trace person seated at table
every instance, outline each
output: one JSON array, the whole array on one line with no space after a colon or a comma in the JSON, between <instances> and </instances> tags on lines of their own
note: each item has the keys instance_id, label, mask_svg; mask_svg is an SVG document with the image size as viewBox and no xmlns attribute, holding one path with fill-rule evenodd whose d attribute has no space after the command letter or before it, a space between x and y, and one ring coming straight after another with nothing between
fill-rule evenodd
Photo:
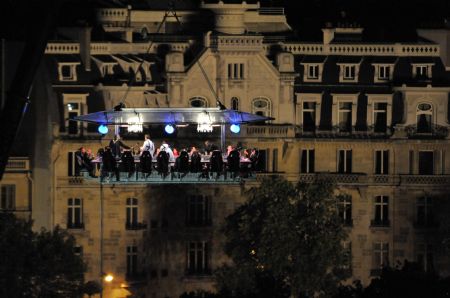
<instances>
[{"instance_id":1,"label":"person seated at table","mask_svg":"<svg viewBox=\"0 0 450 298\"><path fill-rule=\"evenodd\" d=\"M174 154L172 150L166 141L163 140L160 148L160 152L163 151L167 152L169 155L169 162L175 162L175 158Z\"/></svg>"},{"instance_id":2,"label":"person seated at table","mask_svg":"<svg viewBox=\"0 0 450 298\"><path fill-rule=\"evenodd\" d=\"M251 151L250 157L249 158L251 162L251 167L252 171L256 171L258 166L259 166L259 150L257 148L253 148Z\"/></svg>"},{"instance_id":3,"label":"person seated at table","mask_svg":"<svg viewBox=\"0 0 450 298\"><path fill-rule=\"evenodd\" d=\"M191 156L190 171L194 173L197 173L202 171L201 157L199 153L195 147L192 147L190 153Z\"/></svg>"},{"instance_id":4,"label":"person seated at table","mask_svg":"<svg viewBox=\"0 0 450 298\"><path fill-rule=\"evenodd\" d=\"M157 170L163 177L164 178L167 176L169 171L170 154L171 152L173 157L173 154L168 145L169 144L162 144L160 148L159 152L157 155ZM165 146L163 145L167 145L168 146Z\"/></svg>"},{"instance_id":5,"label":"person seated at table","mask_svg":"<svg viewBox=\"0 0 450 298\"><path fill-rule=\"evenodd\" d=\"M130 178L135 171L134 157L133 156L131 152L131 150L124 150L121 157L122 165L122 169L123 171L128 173L128 178Z\"/></svg>"},{"instance_id":6,"label":"person seated at table","mask_svg":"<svg viewBox=\"0 0 450 298\"><path fill-rule=\"evenodd\" d=\"M174 156L175 160L178 156L179 157L180 154L179 153L177 149L175 148L173 148L173 151L172 149Z\"/></svg>"},{"instance_id":7,"label":"person seated at table","mask_svg":"<svg viewBox=\"0 0 450 298\"><path fill-rule=\"evenodd\" d=\"M223 170L223 159L222 154L220 150L213 150L211 154L210 165L210 171L212 172L216 172L217 174L216 179L219 177Z\"/></svg>"},{"instance_id":8,"label":"person seated at table","mask_svg":"<svg viewBox=\"0 0 450 298\"><path fill-rule=\"evenodd\" d=\"M152 157L149 151L144 151L140 157L140 169L142 173L143 173L145 178L148 178L150 175L152 171Z\"/></svg>"},{"instance_id":9,"label":"person seated at table","mask_svg":"<svg viewBox=\"0 0 450 298\"><path fill-rule=\"evenodd\" d=\"M140 148L141 154L142 156L142 152L149 151L149 153L152 155L150 156L155 156L155 147L153 142L151 141L150 136L149 134L145 134L144 139L145 139L142 147Z\"/></svg>"},{"instance_id":10,"label":"person seated at table","mask_svg":"<svg viewBox=\"0 0 450 298\"><path fill-rule=\"evenodd\" d=\"M130 147L124 144L121 140L120 135L116 134L118 135L115 135L111 141L110 140L109 146L113 155L116 159L120 159L122 151L122 149L130 149Z\"/></svg>"},{"instance_id":11,"label":"person seated at table","mask_svg":"<svg viewBox=\"0 0 450 298\"><path fill-rule=\"evenodd\" d=\"M101 177L101 181L110 173L115 173L116 179L116 181L120 181L120 174L118 169L117 166L116 160L112 153L111 149L107 146L104 151L102 158L102 166Z\"/></svg>"},{"instance_id":12,"label":"person seated at table","mask_svg":"<svg viewBox=\"0 0 450 298\"><path fill-rule=\"evenodd\" d=\"M80 176L80 171L84 169L85 170L89 173L89 176L94 177L95 177L94 170L95 169L90 158L88 156L85 148L84 147L80 147L75 153L76 162L75 167L75 172L76 176Z\"/></svg>"},{"instance_id":13,"label":"person seated at table","mask_svg":"<svg viewBox=\"0 0 450 298\"><path fill-rule=\"evenodd\" d=\"M228 145L230 146L227 146L227 151L226 156L229 156L230 152L234 149L232 145Z\"/></svg>"},{"instance_id":14,"label":"person seated at table","mask_svg":"<svg viewBox=\"0 0 450 298\"><path fill-rule=\"evenodd\" d=\"M180 153L180 155L176 158L175 165L175 170L180 173L182 173L182 175L180 178L184 177L189 171L189 156L187 150L183 149Z\"/></svg>"},{"instance_id":15,"label":"person seated at table","mask_svg":"<svg viewBox=\"0 0 450 298\"><path fill-rule=\"evenodd\" d=\"M207 139L204 143L205 147L204 145L204 154L207 155L211 155L214 150L218 150L219 148L213 143L208 140Z\"/></svg>"},{"instance_id":16,"label":"person seated at table","mask_svg":"<svg viewBox=\"0 0 450 298\"><path fill-rule=\"evenodd\" d=\"M240 169L240 155L239 151L235 148L231 146L230 146L232 150L230 152L227 157L227 160L228 172L229 170L233 179L236 178L237 175Z\"/></svg>"}]
</instances>

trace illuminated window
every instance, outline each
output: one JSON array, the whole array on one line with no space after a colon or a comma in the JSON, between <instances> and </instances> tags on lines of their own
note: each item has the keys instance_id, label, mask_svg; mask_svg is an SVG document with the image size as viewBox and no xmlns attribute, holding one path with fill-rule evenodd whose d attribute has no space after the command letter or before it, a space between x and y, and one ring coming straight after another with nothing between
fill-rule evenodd
<instances>
[{"instance_id":1,"label":"illuminated window","mask_svg":"<svg viewBox=\"0 0 450 298\"><path fill-rule=\"evenodd\" d=\"M72 135L76 136L82 134L82 128L87 128L87 124L83 124L77 121L73 121L69 120L72 119L83 114L86 108L86 99L88 94L70 94L64 93L63 96L64 111L65 127L65 134Z\"/></svg>"}]
</instances>

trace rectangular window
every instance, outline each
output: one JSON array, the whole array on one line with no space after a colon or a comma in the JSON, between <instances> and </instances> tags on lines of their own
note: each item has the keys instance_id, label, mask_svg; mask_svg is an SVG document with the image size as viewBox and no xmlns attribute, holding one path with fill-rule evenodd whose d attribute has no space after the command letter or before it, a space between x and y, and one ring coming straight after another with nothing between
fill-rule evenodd
<instances>
[{"instance_id":1,"label":"rectangular window","mask_svg":"<svg viewBox=\"0 0 450 298\"><path fill-rule=\"evenodd\" d=\"M434 173L434 152L432 151L419 151L419 175L433 175Z\"/></svg>"},{"instance_id":2,"label":"rectangular window","mask_svg":"<svg viewBox=\"0 0 450 298\"><path fill-rule=\"evenodd\" d=\"M244 64L242 63L231 63L229 64L228 65L228 78L231 79L244 79Z\"/></svg>"},{"instance_id":3,"label":"rectangular window","mask_svg":"<svg viewBox=\"0 0 450 298\"><path fill-rule=\"evenodd\" d=\"M346 80L354 80L356 75L356 66L354 65L345 65L344 68L343 79Z\"/></svg>"},{"instance_id":4,"label":"rectangular window","mask_svg":"<svg viewBox=\"0 0 450 298\"><path fill-rule=\"evenodd\" d=\"M378 175L387 175L389 172L389 151L387 150L376 150L375 153L375 174Z\"/></svg>"},{"instance_id":5,"label":"rectangular window","mask_svg":"<svg viewBox=\"0 0 450 298\"><path fill-rule=\"evenodd\" d=\"M412 175L414 174L414 152L415 151L411 150L409 152L409 174Z\"/></svg>"},{"instance_id":6,"label":"rectangular window","mask_svg":"<svg viewBox=\"0 0 450 298\"><path fill-rule=\"evenodd\" d=\"M339 131L344 132L351 132L352 124L352 102L339 102L338 105L339 105L338 116L338 121Z\"/></svg>"},{"instance_id":7,"label":"rectangular window","mask_svg":"<svg viewBox=\"0 0 450 298\"><path fill-rule=\"evenodd\" d=\"M389 197L387 196L376 196L374 200L374 219L372 222L372 226L389 226Z\"/></svg>"},{"instance_id":8,"label":"rectangular window","mask_svg":"<svg viewBox=\"0 0 450 298\"><path fill-rule=\"evenodd\" d=\"M211 224L211 219L210 198L202 195L192 195L188 197L187 203L186 218L186 222L188 226L206 226Z\"/></svg>"},{"instance_id":9,"label":"rectangular window","mask_svg":"<svg viewBox=\"0 0 450 298\"><path fill-rule=\"evenodd\" d=\"M428 78L428 67L430 66L424 65L416 65L415 68L416 78Z\"/></svg>"},{"instance_id":10,"label":"rectangular window","mask_svg":"<svg viewBox=\"0 0 450 298\"><path fill-rule=\"evenodd\" d=\"M82 257L83 255L83 247L81 246L74 246L73 250L75 255Z\"/></svg>"},{"instance_id":11,"label":"rectangular window","mask_svg":"<svg viewBox=\"0 0 450 298\"><path fill-rule=\"evenodd\" d=\"M380 65L378 68L378 79L381 80L389 80L390 74L390 66Z\"/></svg>"},{"instance_id":12,"label":"rectangular window","mask_svg":"<svg viewBox=\"0 0 450 298\"><path fill-rule=\"evenodd\" d=\"M338 199L338 214L344 225L349 226L353 225L352 218L352 197L349 195L343 195L345 196L340 196Z\"/></svg>"},{"instance_id":13,"label":"rectangular window","mask_svg":"<svg viewBox=\"0 0 450 298\"><path fill-rule=\"evenodd\" d=\"M273 154L272 158L273 156L272 163L272 170L273 172L277 172L278 170L278 149L273 149Z\"/></svg>"},{"instance_id":14,"label":"rectangular window","mask_svg":"<svg viewBox=\"0 0 450 298\"><path fill-rule=\"evenodd\" d=\"M194 242L188 242L187 253L187 274L192 275L199 275L210 274L209 265L209 250L207 241L196 241Z\"/></svg>"},{"instance_id":15,"label":"rectangular window","mask_svg":"<svg viewBox=\"0 0 450 298\"><path fill-rule=\"evenodd\" d=\"M134 277L136 276L138 271L137 269L138 263L138 259L137 246L127 246L126 250L127 262L127 273L126 273L128 277Z\"/></svg>"},{"instance_id":16,"label":"rectangular window","mask_svg":"<svg viewBox=\"0 0 450 298\"><path fill-rule=\"evenodd\" d=\"M417 257L417 263L427 272L433 272L434 270L434 260L433 249L432 245L428 244L419 244L417 248L416 259Z\"/></svg>"},{"instance_id":17,"label":"rectangular window","mask_svg":"<svg viewBox=\"0 0 450 298\"><path fill-rule=\"evenodd\" d=\"M377 102L379 103L374 103L373 118L374 124L373 122L374 128L374 132L382 133L386 133L387 127L387 103L383 103Z\"/></svg>"},{"instance_id":18,"label":"rectangular window","mask_svg":"<svg viewBox=\"0 0 450 298\"><path fill-rule=\"evenodd\" d=\"M307 70L307 78L310 79L318 79L319 77L319 65L308 65Z\"/></svg>"},{"instance_id":19,"label":"rectangular window","mask_svg":"<svg viewBox=\"0 0 450 298\"><path fill-rule=\"evenodd\" d=\"M314 132L316 128L315 125L315 120L316 106L315 102L303 102L302 105L302 116L303 124L302 122L303 130L303 131L308 132Z\"/></svg>"},{"instance_id":20,"label":"rectangular window","mask_svg":"<svg viewBox=\"0 0 450 298\"><path fill-rule=\"evenodd\" d=\"M81 104L78 102L70 102L66 104L67 113L68 117L69 120L81 115ZM77 121L68 121L68 125L67 129L69 134L75 135L79 133L79 122Z\"/></svg>"},{"instance_id":21,"label":"rectangular window","mask_svg":"<svg viewBox=\"0 0 450 298\"><path fill-rule=\"evenodd\" d=\"M137 229L139 225L138 222L138 199L136 198L127 198L126 201L126 229Z\"/></svg>"},{"instance_id":22,"label":"rectangular window","mask_svg":"<svg viewBox=\"0 0 450 298\"><path fill-rule=\"evenodd\" d=\"M68 213L67 228L70 229L84 229L83 220L82 199L78 198L69 198L68 201Z\"/></svg>"},{"instance_id":23,"label":"rectangular window","mask_svg":"<svg viewBox=\"0 0 450 298\"><path fill-rule=\"evenodd\" d=\"M338 173L351 173L352 171L352 150L338 150Z\"/></svg>"},{"instance_id":24,"label":"rectangular window","mask_svg":"<svg viewBox=\"0 0 450 298\"><path fill-rule=\"evenodd\" d=\"M385 266L389 264L389 243L385 242L375 242L373 246L373 269L378 270Z\"/></svg>"},{"instance_id":25,"label":"rectangular window","mask_svg":"<svg viewBox=\"0 0 450 298\"><path fill-rule=\"evenodd\" d=\"M342 246L344 255L344 265L342 269L347 270L351 270L352 268L352 248L351 241L344 241Z\"/></svg>"},{"instance_id":26,"label":"rectangular window","mask_svg":"<svg viewBox=\"0 0 450 298\"><path fill-rule=\"evenodd\" d=\"M422 227L427 227L433 225L434 221L433 217L433 213L432 198L428 197L421 197L417 199L416 208L417 208L417 212L416 216L417 216L416 222L417 226Z\"/></svg>"},{"instance_id":27,"label":"rectangular window","mask_svg":"<svg viewBox=\"0 0 450 298\"><path fill-rule=\"evenodd\" d=\"M1 191L0 206L0 210L4 211L11 210L15 210L15 208L16 186L12 184L3 184L5 185L1 185Z\"/></svg>"},{"instance_id":28,"label":"rectangular window","mask_svg":"<svg viewBox=\"0 0 450 298\"><path fill-rule=\"evenodd\" d=\"M303 173L314 173L315 169L315 150L313 149L303 149L305 150L301 150L301 161L300 172Z\"/></svg>"}]
</instances>

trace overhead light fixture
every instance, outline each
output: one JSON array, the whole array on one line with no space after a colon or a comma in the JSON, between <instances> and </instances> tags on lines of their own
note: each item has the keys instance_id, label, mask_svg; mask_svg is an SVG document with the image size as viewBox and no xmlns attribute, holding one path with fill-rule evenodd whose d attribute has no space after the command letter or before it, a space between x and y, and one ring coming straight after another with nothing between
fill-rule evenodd
<instances>
[{"instance_id":1,"label":"overhead light fixture","mask_svg":"<svg viewBox=\"0 0 450 298\"><path fill-rule=\"evenodd\" d=\"M139 117L132 117L134 118L130 118L127 123L128 123L128 132L137 133L139 133L143 131L143 124L140 120Z\"/></svg>"},{"instance_id":2,"label":"overhead light fixture","mask_svg":"<svg viewBox=\"0 0 450 298\"><path fill-rule=\"evenodd\" d=\"M109 129L108 128L107 126L102 124L103 125L99 125L98 130L99 133L103 135L107 134Z\"/></svg>"},{"instance_id":3,"label":"overhead light fixture","mask_svg":"<svg viewBox=\"0 0 450 298\"><path fill-rule=\"evenodd\" d=\"M240 125L236 124L232 124L230 127L230 131L233 133L238 134L240 131L241 130Z\"/></svg>"},{"instance_id":4,"label":"overhead light fixture","mask_svg":"<svg viewBox=\"0 0 450 298\"><path fill-rule=\"evenodd\" d=\"M168 123L165 127L165 132L168 134L173 134L175 130L175 127L173 125L169 124Z\"/></svg>"},{"instance_id":5,"label":"overhead light fixture","mask_svg":"<svg viewBox=\"0 0 450 298\"><path fill-rule=\"evenodd\" d=\"M197 132L202 132L204 133L213 131L213 127L212 124L214 120L208 113L204 112L204 113L199 114L197 120Z\"/></svg>"}]
</instances>

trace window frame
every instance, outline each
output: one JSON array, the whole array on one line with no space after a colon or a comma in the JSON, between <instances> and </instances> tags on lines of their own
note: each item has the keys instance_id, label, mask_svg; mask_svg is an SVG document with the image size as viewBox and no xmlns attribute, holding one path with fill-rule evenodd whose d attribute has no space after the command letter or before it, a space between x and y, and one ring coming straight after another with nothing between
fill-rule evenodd
<instances>
[{"instance_id":1,"label":"window frame","mask_svg":"<svg viewBox=\"0 0 450 298\"><path fill-rule=\"evenodd\" d=\"M389 242L379 241L373 243L373 269L378 270L389 264Z\"/></svg>"},{"instance_id":2,"label":"window frame","mask_svg":"<svg viewBox=\"0 0 450 298\"><path fill-rule=\"evenodd\" d=\"M393 80L393 76L395 65L394 63L373 63L372 66L373 66L375 70L374 79L374 83L385 83ZM384 76L381 75L382 72L381 69L384 69ZM387 72L386 68L388 68Z\"/></svg>"},{"instance_id":3,"label":"window frame","mask_svg":"<svg viewBox=\"0 0 450 298\"><path fill-rule=\"evenodd\" d=\"M378 149L374 150L374 174L377 175L389 175L389 169L390 167L389 162L390 150L388 149ZM380 166L379 165L380 171L377 171L378 165L378 153L380 153L380 162L379 160ZM387 159L386 161L384 160Z\"/></svg>"},{"instance_id":4,"label":"window frame","mask_svg":"<svg viewBox=\"0 0 450 298\"><path fill-rule=\"evenodd\" d=\"M209 106L208 101L205 97L199 96L194 96L190 98L189 99L189 107L194 108L205 108ZM198 101L204 103L201 106L197 107L193 106L192 103L196 101Z\"/></svg>"},{"instance_id":5,"label":"window frame","mask_svg":"<svg viewBox=\"0 0 450 298\"><path fill-rule=\"evenodd\" d=\"M76 67L82 63L78 62L58 62L58 77L59 81L64 82L76 82L77 80L77 74ZM64 73L63 68L65 67L69 67L70 76L64 76Z\"/></svg>"},{"instance_id":6,"label":"window frame","mask_svg":"<svg viewBox=\"0 0 450 298\"><path fill-rule=\"evenodd\" d=\"M138 247L135 245L127 245L126 250L126 276L129 277L136 277L138 273Z\"/></svg>"},{"instance_id":7,"label":"window frame","mask_svg":"<svg viewBox=\"0 0 450 298\"><path fill-rule=\"evenodd\" d=\"M72 198L68 198L67 206L67 229L84 229L83 212L83 198L74 197ZM79 220L77 223L77 212L79 213L78 216ZM76 204L76 203L78 199L79 204Z\"/></svg>"},{"instance_id":8,"label":"window frame","mask_svg":"<svg viewBox=\"0 0 450 298\"><path fill-rule=\"evenodd\" d=\"M300 150L301 157L300 155L300 173L303 174L308 174L315 173L315 149L313 148L304 148ZM306 161L305 162L304 157L306 157ZM312 158L312 163L311 161Z\"/></svg>"},{"instance_id":9,"label":"window frame","mask_svg":"<svg viewBox=\"0 0 450 298\"><path fill-rule=\"evenodd\" d=\"M385 195L378 195L373 198L373 218L371 226L375 227L380 226L389 226L390 224L390 218L389 214L390 210L389 205L389 200L390 202L389 196Z\"/></svg>"},{"instance_id":10,"label":"window frame","mask_svg":"<svg viewBox=\"0 0 450 298\"><path fill-rule=\"evenodd\" d=\"M209 226L212 224L211 219L212 221L211 212L211 200L210 196L199 194L190 194L186 199L186 225L189 227L200 227Z\"/></svg>"},{"instance_id":11,"label":"window frame","mask_svg":"<svg viewBox=\"0 0 450 298\"><path fill-rule=\"evenodd\" d=\"M80 123L82 122L76 122L77 132L75 133L70 133L69 131L70 123L69 118L69 114L74 111L68 109L68 105L73 103L74 104L78 104L79 108L75 110L77 117L87 112L87 98L89 95L89 93L62 93L63 100L64 114L65 123L64 132L63 134L69 136L79 136L84 134L88 134L87 129L87 122Z\"/></svg>"},{"instance_id":12,"label":"window frame","mask_svg":"<svg viewBox=\"0 0 450 298\"><path fill-rule=\"evenodd\" d=\"M0 210L3 211L12 211L16 210L16 196L17 192L15 184L1 184L0 187Z\"/></svg>"},{"instance_id":13,"label":"window frame","mask_svg":"<svg viewBox=\"0 0 450 298\"><path fill-rule=\"evenodd\" d=\"M245 63L241 62L229 62L231 63L227 63L227 76L228 80L243 80L246 78L245 71Z\"/></svg>"},{"instance_id":14,"label":"window frame","mask_svg":"<svg viewBox=\"0 0 450 298\"><path fill-rule=\"evenodd\" d=\"M413 78L418 79L432 79L432 69L434 65L434 63L412 63L412 72ZM426 73L424 75L423 71L424 69Z\"/></svg>"},{"instance_id":15,"label":"window frame","mask_svg":"<svg viewBox=\"0 0 450 298\"><path fill-rule=\"evenodd\" d=\"M130 197L126 199L126 204L125 221L126 229L129 230L134 230L138 228L139 226L139 200L134 197Z\"/></svg>"},{"instance_id":16,"label":"window frame","mask_svg":"<svg viewBox=\"0 0 450 298\"><path fill-rule=\"evenodd\" d=\"M338 196L337 204L338 210L338 215L342 221L342 223L346 226L352 226L353 224L353 217L352 219L353 211L352 213L353 206L352 202L353 200L351 195L345 194L347 195L342 195Z\"/></svg>"},{"instance_id":17,"label":"window frame","mask_svg":"<svg viewBox=\"0 0 450 298\"><path fill-rule=\"evenodd\" d=\"M338 149L337 152L337 167L336 169L338 174L351 174L353 171L353 150L351 149ZM340 167L341 163L341 152L343 152L343 157L344 159L342 163L343 167L342 171Z\"/></svg>"},{"instance_id":18,"label":"window frame","mask_svg":"<svg viewBox=\"0 0 450 298\"><path fill-rule=\"evenodd\" d=\"M186 269L187 275L211 275L210 264L210 243L207 241L188 241L187 244ZM201 257L200 262L197 258ZM193 256L193 259L190 258Z\"/></svg>"},{"instance_id":19,"label":"window frame","mask_svg":"<svg viewBox=\"0 0 450 298\"><path fill-rule=\"evenodd\" d=\"M342 83L354 83L358 82L359 78L359 70L361 62L357 62L359 63L340 63L336 64L340 67L339 78L339 82Z\"/></svg>"},{"instance_id":20,"label":"window frame","mask_svg":"<svg viewBox=\"0 0 450 298\"><path fill-rule=\"evenodd\" d=\"M268 97L263 97L259 96L252 99L251 105L253 114L258 114L256 113L263 112L264 117L271 117L272 113L272 105L270 99L266 98ZM255 107L255 103L259 101L266 102L266 106L264 107ZM265 113L266 111L267 113L267 114Z\"/></svg>"}]
</instances>

